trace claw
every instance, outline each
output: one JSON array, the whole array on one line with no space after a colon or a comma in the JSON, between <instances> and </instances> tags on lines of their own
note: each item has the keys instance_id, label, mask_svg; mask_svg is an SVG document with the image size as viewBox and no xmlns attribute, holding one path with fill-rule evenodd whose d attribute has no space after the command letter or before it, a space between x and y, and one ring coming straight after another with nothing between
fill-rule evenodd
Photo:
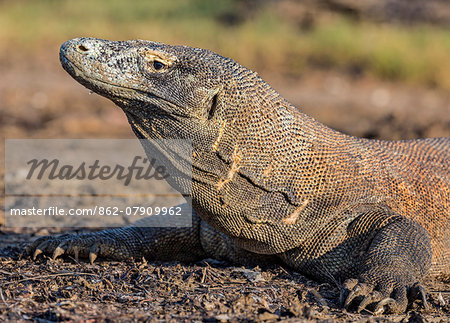
<instances>
[{"instance_id":1,"label":"claw","mask_svg":"<svg viewBox=\"0 0 450 323\"><path fill-rule=\"evenodd\" d=\"M33 254L33 260L36 260L37 256L41 254L42 253L44 252L40 249L36 248Z\"/></svg>"},{"instance_id":2,"label":"claw","mask_svg":"<svg viewBox=\"0 0 450 323\"><path fill-rule=\"evenodd\" d=\"M425 310L428 310L429 308L426 296L426 292L424 287L420 285L419 288L419 292L421 296L421 301L422 299L423 305Z\"/></svg>"},{"instance_id":3,"label":"claw","mask_svg":"<svg viewBox=\"0 0 450 323\"><path fill-rule=\"evenodd\" d=\"M351 291L344 303L344 308L348 308L350 304L354 299L355 298L360 295L360 289L357 285L353 291Z\"/></svg>"},{"instance_id":4,"label":"claw","mask_svg":"<svg viewBox=\"0 0 450 323\"><path fill-rule=\"evenodd\" d=\"M100 247L98 243L96 243L90 248L89 257L90 263L93 264L95 260L96 260L98 255L100 251Z\"/></svg>"},{"instance_id":5,"label":"claw","mask_svg":"<svg viewBox=\"0 0 450 323\"><path fill-rule=\"evenodd\" d=\"M75 246L73 248L73 253L74 257L77 262L79 261L79 247Z\"/></svg>"},{"instance_id":6,"label":"claw","mask_svg":"<svg viewBox=\"0 0 450 323\"><path fill-rule=\"evenodd\" d=\"M357 313L361 313L361 311L365 309L367 305L371 303L372 301L372 297L368 295L369 296L365 296L358 307L357 312Z\"/></svg>"},{"instance_id":7,"label":"claw","mask_svg":"<svg viewBox=\"0 0 450 323\"><path fill-rule=\"evenodd\" d=\"M347 308L354 308L359 313L365 310L374 315L378 315L382 313L401 313L406 311L409 299L410 303L415 300L421 300L426 311L429 307L426 299L426 292L424 286L417 282L411 286L409 282L387 276L385 280L380 279L373 284L363 276L359 279L349 279L345 281L341 290L339 299L342 307ZM373 312L366 309L369 307L371 311L374 308Z\"/></svg>"},{"instance_id":8,"label":"claw","mask_svg":"<svg viewBox=\"0 0 450 323\"><path fill-rule=\"evenodd\" d=\"M65 253L65 249L64 249L59 246L54 250L52 257L53 261L54 260Z\"/></svg>"},{"instance_id":9,"label":"claw","mask_svg":"<svg viewBox=\"0 0 450 323\"><path fill-rule=\"evenodd\" d=\"M339 297L340 304L343 308L345 303L346 297L354 287L355 286L357 285L358 281L355 279L347 279L343 284L343 286L340 293L340 299Z\"/></svg>"},{"instance_id":10,"label":"claw","mask_svg":"<svg viewBox=\"0 0 450 323\"><path fill-rule=\"evenodd\" d=\"M381 293L377 291L375 291L364 297L364 299L363 299L358 307L357 312L359 313L364 310L366 309L367 305L378 301L382 299L382 297L383 297Z\"/></svg>"},{"instance_id":11,"label":"claw","mask_svg":"<svg viewBox=\"0 0 450 323\"><path fill-rule=\"evenodd\" d=\"M409 291L408 296L408 297L410 301L414 301L416 299L420 299L422 302L425 310L429 310L427 309L429 308L426 296L426 291L424 287L419 283L417 283L413 285Z\"/></svg>"},{"instance_id":12,"label":"claw","mask_svg":"<svg viewBox=\"0 0 450 323\"><path fill-rule=\"evenodd\" d=\"M34 261L41 254L49 255L54 260L64 255L71 256L78 262L80 257L85 259L87 256L91 264L95 262L97 258L110 257L116 259L129 259L132 254L128 251L127 246L122 246L123 250L118 248L122 245L111 238L106 238L102 235L93 233L92 234L76 235L69 234L58 237L41 237L34 241L29 247L29 254L32 255Z\"/></svg>"},{"instance_id":13,"label":"claw","mask_svg":"<svg viewBox=\"0 0 450 323\"><path fill-rule=\"evenodd\" d=\"M93 252L90 252L89 254L89 258L90 264L93 264L97 257L97 254Z\"/></svg>"},{"instance_id":14,"label":"claw","mask_svg":"<svg viewBox=\"0 0 450 323\"><path fill-rule=\"evenodd\" d=\"M344 304L344 307L347 308L354 299L359 296L364 295L372 291L373 287L366 284L359 284L357 285L356 285L347 297L347 298Z\"/></svg>"},{"instance_id":15,"label":"claw","mask_svg":"<svg viewBox=\"0 0 450 323\"><path fill-rule=\"evenodd\" d=\"M391 298L386 298L382 300L381 300L377 305L374 311L375 316L376 315L381 314L384 312L384 306L395 303L395 300Z\"/></svg>"}]
</instances>

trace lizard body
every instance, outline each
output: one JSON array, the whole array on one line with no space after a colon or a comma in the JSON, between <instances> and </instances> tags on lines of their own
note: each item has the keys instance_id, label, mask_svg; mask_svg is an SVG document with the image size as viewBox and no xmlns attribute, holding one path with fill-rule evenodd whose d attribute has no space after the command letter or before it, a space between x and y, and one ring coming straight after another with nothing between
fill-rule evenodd
<instances>
[{"instance_id":1,"label":"lizard body","mask_svg":"<svg viewBox=\"0 0 450 323\"><path fill-rule=\"evenodd\" d=\"M192 261L204 257L213 257L238 263L243 262L263 263L281 261L319 280L345 281L341 300L346 307L359 297L358 311L371 304L378 313L385 307L392 312L403 312L407 305L407 293L419 292L425 302L424 293L420 281L425 274L450 274L449 176L450 138L397 141L367 140L346 135L329 128L301 112L284 99L255 73L233 61L207 50L138 40L117 42L90 38L77 38L62 45L60 54L62 65L69 74L86 87L110 99L123 109L136 136L141 139L184 138L192 140L192 205L194 216L192 228L143 228L138 225L79 236L47 237L38 240L30 247L35 256L42 252L53 254L54 258L62 254L90 257L91 262L98 256L122 259L143 257ZM181 169L179 176L170 184L182 192L184 175ZM177 157L168 153L168 161L176 164Z\"/></svg>"}]
</instances>

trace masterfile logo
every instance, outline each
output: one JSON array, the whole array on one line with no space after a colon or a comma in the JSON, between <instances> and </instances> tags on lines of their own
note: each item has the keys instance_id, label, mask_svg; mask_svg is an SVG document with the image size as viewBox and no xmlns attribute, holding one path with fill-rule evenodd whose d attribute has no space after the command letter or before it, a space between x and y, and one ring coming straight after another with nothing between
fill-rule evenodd
<instances>
[{"instance_id":1,"label":"masterfile logo","mask_svg":"<svg viewBox=\"0 0 450 323\"><path fill-rule=\"evenodd\" d=\"M51 180L57 179L64 180L93 180L97 179L104 180L109 180L115 177L119 180L123 180L125 186L128 186L133 177L137 180L149 180L153 178L157 180L162 180L166 179L170 176L167 172L165 167L161 165L155 167L156 159L152 158L151 160L141 156L135 156L132 161L131 165L127 166L116 164L112 167L108 165L101 165L100 160L97 159L90 165L83 161L80 165L63 164L57 159L50 160L44 159L39 160L35 158L26 163L31 166L26 178L28 181L34 177L40 180L44 179Z\"/></svg>"}]
</instances>

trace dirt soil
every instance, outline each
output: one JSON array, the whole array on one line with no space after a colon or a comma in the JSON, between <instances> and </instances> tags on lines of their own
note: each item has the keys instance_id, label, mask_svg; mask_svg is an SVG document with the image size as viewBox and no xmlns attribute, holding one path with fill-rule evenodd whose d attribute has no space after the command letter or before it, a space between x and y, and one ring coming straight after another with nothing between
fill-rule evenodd
<instances>
[{"instance_id":1,"label":"dirt soil","mask_svg":"<svg viewBox=\"0 0 450 323\"><path fill-rule=\"evenodd\" d=\"M43 257L35 261L19 256L26 244L42 235L63 233L58 229L5 228L0 213L0 321L34 321L39 322L72 321L101 322L108 321L275 321L283 319L297 321L426 322L450 322L450 281L426 280L430 309L425 311L418 301L405 314L373 316L368 312L359 314L341 309L338 303L339 285L319 284L287 268L276 266L269 268L243 268L209 259L194 264L149 262L140 259L127 263L122 263L100 260L94 265L68 258L55 261ZM357 77L346 74L316 72L295 78L259 73L283 95L306 113L334 128L353 135L384 139L406 139L422 137L450 136L450 94L434 89L380 82L367 77ZM93 95L70 78L59 66L56 48L50 48L48 53L37 55L33 61L17 57L0 60L2 75L0 79L0 128L3 138L133 138L132 133L122 112L106 99ZM1 189L5 188L3 159L0 169ZM0 150L4 153L3 141Z\"/></svg>"}]
</instances>

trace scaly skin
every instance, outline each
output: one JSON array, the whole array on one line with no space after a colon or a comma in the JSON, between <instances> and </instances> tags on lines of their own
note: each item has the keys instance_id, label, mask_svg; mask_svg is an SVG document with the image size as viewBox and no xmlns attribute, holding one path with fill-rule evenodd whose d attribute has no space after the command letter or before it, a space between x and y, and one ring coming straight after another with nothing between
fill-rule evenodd
<instances>
[{"instance_id":1,"label":"scaly skin","mask_svg":"<svg viewBox=\"0 0 450 323\"><path fill-rule=\"evenodd\" d=\"M333 130L298 111L253 72L231 60L206 50L139 40L118 42L79 37L62 45L60 55L63 68L80 83L97 93L110 99L123 109L135 134L142 139L185 138L192 140L192 207L195 211L192 229L142 228L138 224L124 228L107 230L82 236L43 237L28 248L35 256L43 252L57 257L63 254L88 257L93 261L98 256L122 260L142 257L191 261L205 257L214 257L238 263L263 263L280 261L320 281L344 281L341 298L343 306L357 305L358 312L369 306L377 313L387 310L391 312L404 312L408 303L407 295L421 297L426 305L421 279L427 273L449 273L449 176L450 138L397 141L378 141L351 137ZM184 173L182 168L170 184L179 190L184 188ZM167 163L177 164L177 156L167 151Z\"/></svg>"}]
</instances>

